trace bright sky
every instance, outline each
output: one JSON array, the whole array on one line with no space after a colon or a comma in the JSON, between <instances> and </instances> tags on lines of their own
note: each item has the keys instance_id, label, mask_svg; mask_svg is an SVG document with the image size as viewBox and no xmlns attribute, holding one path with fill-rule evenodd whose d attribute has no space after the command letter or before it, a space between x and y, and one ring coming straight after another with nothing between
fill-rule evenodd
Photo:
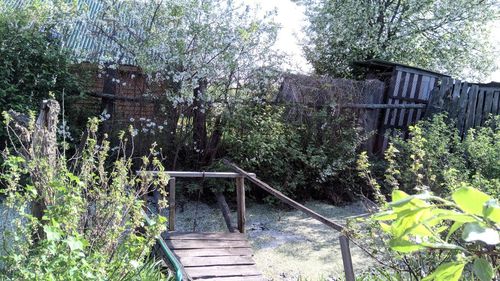
<instances>
[{"instance_id":1,"label":"bright sky","mask_svg":"<svg viewBox=\"0 0 500 281\"><path fill-rule=\"evenodd\" d=\"M293 63L290 67L294 71L307 73L312 71L312 66L308 63L303 54L300 44L300 40L304 35L301 29L305 24L306 20L303 7L297 5L290 0L240 0L251 5L256 4L260 6L265 11L272 10L276 8L278 13L276 20L282 27L278 35L276 47L289 55L290 59ZM492 36L496 43L495 46L500 46L500 21L497 21L492 32ZM500 82L500 69L483 82L496 81ZM500 49L499 53L496 57L497 59L496 63L500 68Z\"/></svg>"}]
</instances>

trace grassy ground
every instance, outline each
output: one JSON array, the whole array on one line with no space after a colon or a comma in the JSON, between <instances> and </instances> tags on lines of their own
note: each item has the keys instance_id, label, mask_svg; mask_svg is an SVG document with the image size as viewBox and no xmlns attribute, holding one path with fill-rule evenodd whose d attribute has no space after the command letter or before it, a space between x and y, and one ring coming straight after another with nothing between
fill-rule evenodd
<instances>
[{"instance_id":1,"label":"grassy ground","mask_svg":"<svg viewBox=\"0 0 500 281\"><path fill-rule=\"evenodd\" d=\"M317 221L306 216L299 211L285 210L265 204L247 204L247 231L251 244L255 251L255 258L257 265L269 280L336 280L343 275L342 261L337 232ZM176 228L180 231L193 231L194 218L196 213L196 231L216 232L226 230L220 211L216 206L211 206L189 202L178 210ZM362 205L357 203L342 207L338 207L315 201L304 204L308 207L330 218L342 222L346 217L365 213ZM352 246L351 252L355 270L359 272L368 269L373 262L356 246ZM235 216L233 212L233 222L235 222Z\"/></svg>"}]
</instances>

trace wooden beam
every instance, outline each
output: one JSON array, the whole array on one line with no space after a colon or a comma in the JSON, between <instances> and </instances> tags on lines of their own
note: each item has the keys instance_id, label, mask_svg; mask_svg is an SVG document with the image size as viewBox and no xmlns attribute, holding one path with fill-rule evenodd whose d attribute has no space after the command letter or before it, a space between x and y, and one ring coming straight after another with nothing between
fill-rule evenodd
<instances>
[{"instance_id":1,"label":"wooden beam","mask_svg":"<svg viewBox=\"0 0 500 281\"><path fill-rule=\"evenodd\" d=\"M341 108L348 108L367 109L424 109L428 106L425 104L356 104L348 103L350 104L340 105Z\"/></svg>"},{"instance_id":2,"label":"wooden beam","mask_svg":"<svg viewBox=\"0 0 500 281\"><path fill-rule=\"evenodd\" d=\"M237 178L242 176L238 173L232 172L203 172L183 171L166 171L161 173L167 173L170 177L185 178ZM156 171L141 171L143 172L138 171L137 173L150 173L154 175L156 175L160 172ZM249 173L249 176L254 177L255 177L255 173Z\"/></svg>"},{"instance_id":3,"label":"wooden beam","mask_svg":"<svg viewBox=\"0 0 500 281\"><path fill-rule=\"evenodd\" d=\"M339 237L340 244L344 270L346 281L355 281L354 271L353 268L351 255L349 245L349 241L347 237L343 234Z\"/></svg>"},{"instance_id":4,"label":"wooden beam","mask_svg":"<svg viewBox=\"0 0 500 281\"><path fill-rule=\"evenodd\" d=\"M169 231L174 231L175 229L175 212L176 206L175 197L176 181L175 177L171 177L169 183Z\"/></svg>"},{"instance_id":5,"label":"wooden beam","mask_svg":"<svg viewBox=\"0 0 500 281\"><path fill-rule=\"evenodd\" d=\"M299 203L293 200L277 190L273 188L264 182L253 176L229 161L225 160L224 159L224 163L233 169L240 174L248 178L249 181L268 192L282 201L287 204L299 210L313 218L334 229L341 232L344 228L343 226L321 215Z\"/></svg>"},{"instance_id":6,"label":"wooden beam","mask_svg":"<svg viewBox=\"0 0 500 281\"><path fill-rule=\"evenodd\" d=\"M246 217L245 215L246 211L245 198L245 194L244 177L236 177L237 204L238 225L238 229L240 233L245 233L245 227Z\"/></svg>"},{"instance_id":7,"label":"wooden beam","mask_svg":"<svg viewBox=\"0 0 500 281\"><path fill-rule=\"evenodd\" d=\"M225 222L229 232L234 234L235 230L231 221L230 210L228 205L222 192L217 192L215 193L217 201L217 202L222 213Z\"/></svg>"},{"instance_id":8,"label":"wooden beam","mask_svg":"<svg viewBox=\"0 0 500 281\"><path fill-rule=\"evenodd\" d=\"M91 92L87 94L93 97L101 98L111 100L131 101L132 102L149 102L153 103L155 100L145 97L133 97L121 96L117 96L112 94L102 93Z\"/></svg>"}]
</instances>

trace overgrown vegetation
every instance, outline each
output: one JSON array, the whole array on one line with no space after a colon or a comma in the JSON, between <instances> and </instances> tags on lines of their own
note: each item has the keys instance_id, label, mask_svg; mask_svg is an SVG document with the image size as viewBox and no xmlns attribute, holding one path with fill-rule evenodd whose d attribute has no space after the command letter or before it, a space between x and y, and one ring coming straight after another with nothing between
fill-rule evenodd
<instances>
[{"instance_id":1,"label":"overgrown vegetation","mask_svg":"<svg viewBox=\"0 0 500 281\"><path fill-rule=\"evenodd\" d=\"M356 171L352 168L355 164L358 148L364 138L356 123L356 118L347 112L343 115L334 114L326 109L310 112L308 117L299 121L289 117L287 113L287 107L253 102L240 107L227 118L227 123L224 127L223 148L225 155L249 171L259 171L259 176L288 195L297 198L322 198L337 202L354 199L355 195L353 188L355 184ZM335 187L342 186L342 190Z\"/></svg>"},{"instance_id":2,"label":"overgrown vegetation","mask_svg":"<svg viewBox=\"0 0 500 281\"><path fill-rule=\"evenodd\" d=\"M408 140L396 139L386 152L386 171L383 177L383 184L370 170L371 166L365 154L361 155L358 164L362 176L366 178L372 187L382 211L365 221L368 231L364 233L367 247L375 258L382 264L375 273L364 275L365 279L388 280L455 280L476 278L480 280L491 280L498 275L499 253L500 208L498 204L498 196L500 175L497 170L500 162L500 141L499 118L492 119L486 126L468 130L465 140L461 141L456 130L449 123L444 115L438 115L429 121L423 121L410 129L412 135ZM385 194L392 193L392 202L387 204ZM352 231L353 235L359 235L363 231Z\"/></svg>"},{"instance_id":3,"label":"overgrown vegetation","mask_svg":"<svg viewBox=\"0 0 500 281\"><path fill-rule=\"evenodd\" d=\"M84 147L81 153L69 159L57 151L54 123L44 125L31 118L28 124L20 123L17 115L5 114L9 135L20 137L11 139L12 145L3 152L4 161L1 179L5 187L2 191L4 208L14 219L10 224L4 221L3 238L0 261L0 279L5 280L159 280L167 277L160 269L151 252L155 239L166 227L166 218L156 215L151 226L145 225L143 196L150 190L166 185L168 177L137 176L132 169L132 160L126 144L133 141L129 133L120 135L121 145L112 154L108 139L98 140L97 133L99 122L96 118L90 121ZM143 157L140 170L163 170L160 161L153 157L154 149L150 156ZM58 108L54 101L52 109ZM163 207L167 202L161 201ZM53 113L57 117L57 110Z\"/></svg>"},{"instance_id":4,"label":"overgrown vegetation","mask_svg":"<svg viewBox=\"0 0 500 281\"><path fill-rule=\"evenodd\" d=\"M0 112L12 109L21 112L38 109L41 101L48 98L51 91L59 99L61 99L63 92L67 95L79 94L81 81L72 70L68 52L62 48L61 37L54 25L49 23L43 23L33 20L33 11L8 9L0 2L0 51L0 56L2 60L0 67ZM6 140L6 133L3 126L0 130L0 147L4 147Z\"/></svg>"}]
</instances>

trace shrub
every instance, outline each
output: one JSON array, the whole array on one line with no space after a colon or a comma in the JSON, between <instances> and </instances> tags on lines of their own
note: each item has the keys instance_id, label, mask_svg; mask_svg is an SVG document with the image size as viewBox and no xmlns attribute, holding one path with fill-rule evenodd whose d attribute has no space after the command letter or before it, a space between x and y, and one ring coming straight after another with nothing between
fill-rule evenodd
<instances>
[{"instance_id":1,"label":"shrub","mask_svg":"<svg viewBox=\"0 0 500 281\"><path fill-rule=\"evenodd\" d=\"M411 196L400 190L394 190L392 194L392 201L386 210L375 215L373 219L379 222L382 230L389 235L387 243L391 250L398 252L403 258L424 261L418 264L407 262L409 279L418 280L458 280L463 276L469 279L474 277L482 281L493 279L498 263L497 257L500 243L499 229L500 223L500 207L497 200L462 182L451 195L451 200L445 199L426 193Z\"/></svg>"},{"instance_id":2,"label":"shrub","mask_svg":"<svg viewBox=\"0 0 500 281\"><path fill-rule=\"evenodd\" d=\"M163 275L154 261L150 260L151 249L156 237L164 230L166 219L160 216L154 217L152 226L145 225L143 214L144 202L142 198L148 190L165 184L169 180L165 177L139 176L132 171L132 159L127 156L126 145L129 140L123 133L120 137L121 144L112 156L108 139L98 141L96 133L99 123L96 119L91 120L83 152L70 160L57 152L48 129L31 123L19 132L21 125L7 116L8 132L17 132L21 139L12 140L14 146L5 150L3 168L1 178L6 187L2 192L5 196L3 205L15 218L8 229L3 229L3 243L0 267L0 279L15 280L156 280ZM151 155L142 159L141 171L148 169L164 170L159 161ZM45 137L42 142L38 142L41 133Z\"/></svg>"},{"instance_id":3,"label":"shrub","mask_svg":"<svg viewBox=\"0 0 500 281\"><path fill-rule=\"evenodd\" d=\"M448 195L457 183L463 181L468 182L474 187L489 193L496 198L499 194L500 188L500 117L492 118L486 126L475 129L470 129L462 142L456 128L453 127L453 122L448 122L446 115L435 115L431 120L419 122L416 126L410 127L410 137L407 141L400 138L393 138L392 154L386 163L393 162L389 172L393 174L401 189L410 193L427 189L432 191L439 195Z\"/></svg>"},{"instance_id":4,"label":"shrub","mask_svg":"<svg viewBox=\"0 0 500 281\"><path fill-rule=\"evenodd\" d=\"M33 10L15 10L2 7L4 4L0 2L0 51L0 56L2 60L0 67L0 112L11 109L22 112L37 109L43 99L49 98L49 92L53 92L59 100L64 90L66 95L73 94L79 94L80 85L82 81L72 71L68 53L62 49L62 44L60 36L52 25L39 22L32 19ZM3 145L7 139L3 126L0 130L0 140Z\"/></svg>"},{"instance_id":5,"label":"shrub","mask_svg":"<svg viewBox=\"0 0 500 281\"><path fill-rule=\"evenodd\" d=\"M363 138L358 129L352 117L347 113L343 115L332 115L323 110L309 114L308 121L293 121L287 118L287 112L285 107L262 103L258 104L252 103L237 108L227 119L223 132L224 153L235 162L244 168L256 173L263 179L290 196L301 199L314 197L339 201L353 198L353 191L349 189L354 185L354 178L351 168L356 161L357 150ZM344 188L335 188L341 184Z\"/></svg>"},{"instance_id":6,"label":"shrub","mask_svg":"<svg viewBox=\"0 0 500 281\"><path fill-rule=\"evenodd\" d=\"M381 280L386 276L391 276L391 280L454 280L476 278L480 280L491 280L498 272L500 213L498 201L500 173L498 173L500 143L499 118L494 118L483 127L469 130L462 141L459 137L458 132L448 123L445 115L436 115L432 120L419 122L416 126L410 128L410 137L407 141L396 137L385 153L385 175L376 177L371 170L371 165L365 152L357 161L361 176L367 179L375 194L382 211L367 220L360 220L362 226L351 223L351 235L362 239L366 250L381 263L375 272L364 274L364 280ZM392 202L387 204L385 196L388 190L392 195Z\"/></svg>"}]
</instances>

